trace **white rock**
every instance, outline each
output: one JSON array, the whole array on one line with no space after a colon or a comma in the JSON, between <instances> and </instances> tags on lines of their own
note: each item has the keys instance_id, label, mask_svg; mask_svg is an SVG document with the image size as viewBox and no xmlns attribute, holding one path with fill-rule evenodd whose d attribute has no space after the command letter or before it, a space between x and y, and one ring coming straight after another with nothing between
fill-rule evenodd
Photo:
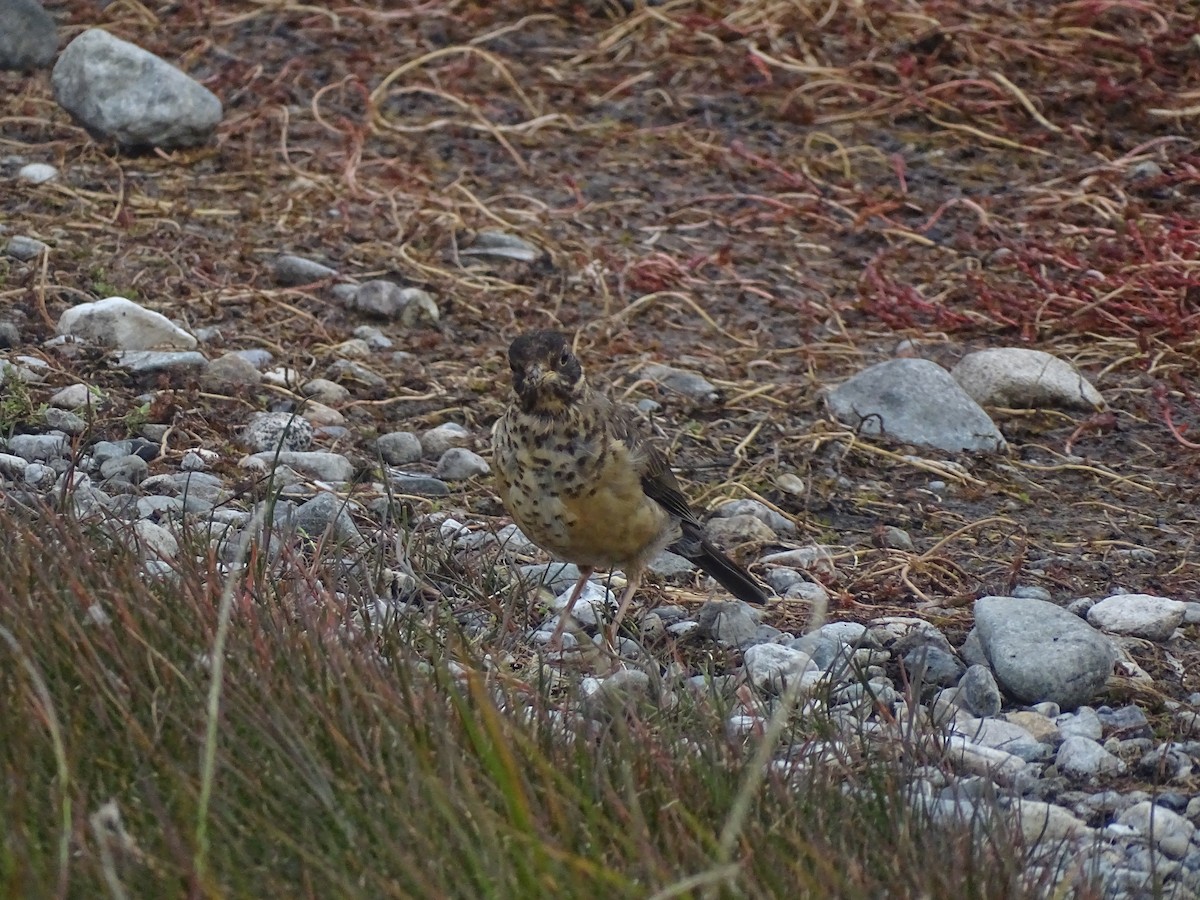
<instances>
[{"instance_id":1,"label":"white rock","mask_svg":"<svg viewBox=\"0 0 1200 900\"><path fill-rule=\"evenodd\" d=\"M1014 723L995 718L976 718L962 717L954 723L953 730L966 736L975 744L1004 751L1020 757L1025 760L1032 761L1047 756L1049 748L1038 741L1022 727Z\"/></svg>"},{"instance_id":2,"label":"white rock","mask_svg":"<svg viewBox=\"0 0 1200 900\"><path fill-rule=\"evenodd\" d=\"M453 447L464 447L469 445L472 439L471 432L459 423L453 422L447 422L426 431L419 437L426 458L440 458L449 449Z\"/></svg>"},{"instance_id":3,"label":"white rock","mask_svg":"<svg viewBox=\"0 0 1200 900\"><path fill-rule=\"evenodd\" d=\"M746 674L753 685L759 689L780 692L791 682L809 672L820 674L819 670L809 654L797 649L778 644L767 643L753 646L745 651L744 661Z\"/></svg>"},{"instance_id":4,"label":"white rock","mask_svg":"<svg viewBox=\"0 0 1200 900\"><path fill-rule=\"evenodd\" d=\"M1089 623L1103 631L1143 638L1154 641L1167 641L1182 621L1187 608L1185 603L1167 598L1145 594L1120 594L1101 600L1090 608L1087 617Z\"/></svg>"},{"instance_id":5,"label":"white rock","mask_svg":"<svg viewBox=\"0 0 1200 900\"><path fill-rule=\"evenodd\" d=\"M951 372L952 376L973 399L982 405L1016 408L1061 407L1090 410L1105 406L1102 396L1072 365L1045 352L1026 348L995 348L966 355Z\"/></svg>"},{"instance_id":6,"label":"white rock","mask_svg":"<svg viewBox=\"0 0 1200 900\"><path fill-rule=\"evenodd\" d=\"M41 163L31 163L21 167L17 173L17 180L32 184L39 184L51 181L57 180L59 173L58 169L52 165Z\"/></svg>"},{"instance_id":7,"label":"white rock","mask_svg":"<svg viewBox=\"0 0 1200 900\"><path fill-rule=\"evenodd\" d=\"M1124 774L1127 769L1126 764L1119 758L1105 750L1099 743L1084 737L1073 735L1065 738L1056 755L1055 763L1061 774L1080 781L1090 781L1099 776Z\"/></svg>"},{"instance_id":8,"label":"white rock","mask_svg":"<svg viewBox=\"0 0 1200 900\"><path fill-rule=\"evenodd\" d=\"M140 520L135 523L134 528L143 557L147 559L154 559L171 560L178 556L179 546L174 536L166 528L147 520Z\"/></svg>"},{"instance_id":9,"label":"white rock","mask_svg":"<svg viewBox=\"0 0 1200 900\"><path fill-rule=\"evenodd\" d=\"M56 408L74 410L97 404L100 398L99 393L95 393L85 384L78 383L62 388L49 398L49 405Z\"/></svg>"},{"instance_id":10,"label":"white rock","mask_svg":"<svg viewBox=\"0 0 1200 900\"><path fill-rule=\"evenodd\" d=\"M990 778L1001 784L1013 784L1026 769L1026 762L1019 757L1005 751L976 744L961 735L949 735L946 744L947 757L968 773Z\"/></svg>"},{"instance_id":11,"label":"white rock","mask_svg":"<svg viewBox=\"0 0 1200 900\"><path fill-rule=\"evenodd\" d=\"M1189 846L1196 832L1196 827L1184 817L1164 807L1155 805L1151 801L1147 800L1135 804L1119 814L1116 820L1121 824L1132 828L1141 834L1148 835L1161 850L1168 856L1175 859L1182 859L1189 851Z\"/></svg>"},{"instance_id":12,"label":"white rock","mask_svg":"<svg viewBox=\"0 0 1200 900\"><path fill-rule=\"evenodd\" d=\"M444 452L438 462L436 470L437 477L449 481L461 481L476 477L481 477L490 473L490 467L487 461L480 455L468 449L461 447L451 447Z\"/></svg>"},{"instance_id":13,"label":"white rock","mask_svg":"<svg viewBox=\"0 0 1200 900\"><path fill-rule=\"evenodd\" d=\"M1093 831L1080 819L1063 807L1053 804L1034 800L1020 799L1015 802L1012 808L1012 812L1018 823L1024 838L1029 844L1047 842L1052 845L1069 839L1090 835Z\"/></svg>"},{"instance_id":14,"label":"white rock","mask_svg":"<svg viewBox=\"0 0 1200 900\"><path fill-rule=\"evenodd\" d=\"M617 604L614 594L603 586L592 581L587 581L572 610L572 617L581 624L598 627L615 612ZM574 587L562 591L556 598L553 605L560 615L565 609Z\"/></svg>"},{"instance_id":15,"label":"white rock","mask_svg":"<svg viewBox=\"0 0 1200 900\"><path fill-rule=\"evenodd\" d=\"M156 348L190 349L196 346L196 339L161 314L144 308L126 298L115 296L96 301L77 305L66 310L60 318L57 328L59 335L68 335L124 350L148 350Z\"/></svg>"},{"instance_id":16,"label":"white rock","mask_svg":"<svg viewBox=\"0 0 1200 900\"><path fill-rule=\"evenodd\" d=\"M194 448L185 452L180 465L181 469L186 472L193 471L206 471L220 459L220 454L210 449L202 448Z\"/></svg>"}]
</instances>

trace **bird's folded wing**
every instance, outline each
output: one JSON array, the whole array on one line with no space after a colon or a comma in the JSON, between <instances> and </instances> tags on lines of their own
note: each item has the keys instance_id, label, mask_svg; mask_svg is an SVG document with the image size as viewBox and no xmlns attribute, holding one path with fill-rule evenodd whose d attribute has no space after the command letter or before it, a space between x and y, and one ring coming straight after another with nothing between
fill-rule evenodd
<instances>
[{"instance_id":1,"label":"bird's folded wing","mask_svg":"<svg viewBox=\"0 0 1200 900\"><path fill-rule=\"evenodd\" d=\"M674 516L686 522L697 522L695 515L682 491L665 455L641 429L639 424L630 411L615 406L609 420L612 424L613 436L628 446L632 457L638 467L644 493Z\"/></svg>"}]
</instances>

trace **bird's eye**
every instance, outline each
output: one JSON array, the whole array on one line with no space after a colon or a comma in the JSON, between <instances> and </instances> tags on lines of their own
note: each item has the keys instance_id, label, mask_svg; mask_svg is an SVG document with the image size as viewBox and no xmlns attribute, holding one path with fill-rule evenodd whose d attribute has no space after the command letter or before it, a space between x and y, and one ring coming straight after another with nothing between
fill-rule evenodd
<instances>
[{"instance_id":1,"label":"bird's eye","mask_svg":"<svg viewBox=\"0 0 1200 900\"><path fill-rule=\"evenodd\" d=\"M566 366L569 362L571 358L571 353L569 349L564 349L561 354L559 360L559 366Z\"/></svg>"}]
</instances>

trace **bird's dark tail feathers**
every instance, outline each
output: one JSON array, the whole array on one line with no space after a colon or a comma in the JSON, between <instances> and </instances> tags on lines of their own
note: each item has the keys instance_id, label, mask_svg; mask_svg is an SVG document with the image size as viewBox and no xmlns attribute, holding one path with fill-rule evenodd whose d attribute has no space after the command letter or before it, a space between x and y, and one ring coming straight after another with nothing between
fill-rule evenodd
<instances>
[{"instance_id":1,"label":"bird's dark tail feathers","mask_svg":"<svg viewBox=\"0 0 1200 900\"><path fill-rule=\"evenodd\" d=\"M698 524L695 529L689 528L690 522L684 524L684 537L667 549L690 560L738 598L749 603L765 605L770 597L750 573L701 536Z\"/></svg>"}]
</instances>

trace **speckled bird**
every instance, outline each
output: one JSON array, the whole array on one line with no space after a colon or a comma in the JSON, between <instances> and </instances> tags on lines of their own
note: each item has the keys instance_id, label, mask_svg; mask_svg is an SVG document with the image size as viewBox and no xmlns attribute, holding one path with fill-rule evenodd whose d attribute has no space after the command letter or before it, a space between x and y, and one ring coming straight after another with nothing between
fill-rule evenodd
<instances>
[{"instance_id":1,"label":"speckled bird","mask_svg":"<svg viewBox=\"0 0 1200 900\"><path fill-rule=\"evenodd\" d=\"M540 329L515 338L508 351L514 397L505 414L497 422L494 434L494 464L498 494L519 528L533 542L556 557L577 565L581 573L548 646L558 648L565 625L589 577L597 569L623 568L628 580L607 636L611 645L650 561L665 548L690 560L740 599L764 605L769 597L752 576L704 538L702 525L687 502L664 454L640 430L633 414L590 387L565 333Z\"/></svg>"}]
</instances>

